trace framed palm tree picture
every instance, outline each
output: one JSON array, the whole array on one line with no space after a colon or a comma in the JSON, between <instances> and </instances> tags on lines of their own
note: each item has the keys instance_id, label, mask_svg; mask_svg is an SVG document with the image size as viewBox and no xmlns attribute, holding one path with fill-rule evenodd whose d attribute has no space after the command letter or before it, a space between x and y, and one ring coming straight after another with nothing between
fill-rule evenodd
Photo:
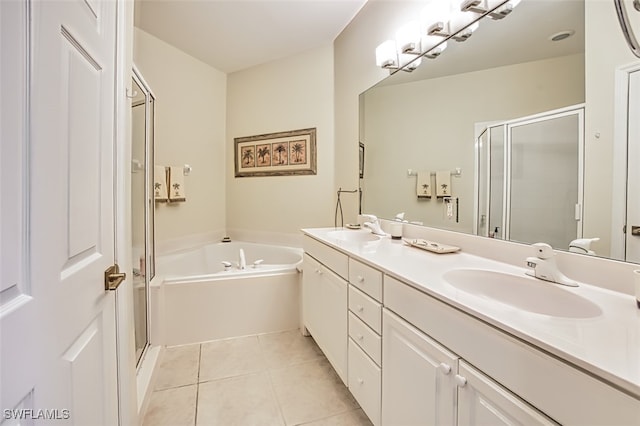
<instances>
[{"instance_id":1,"label":"framed palm tree picture","mask_svg":"<svg viewBox=\"0 0 640 426\"><path fill-rule=\"evenodd\" d=\"M304 175L316 174L316 128L304 129L245 137L234 138L235 177L267 176Z\"/></svg>"}]
</instances>

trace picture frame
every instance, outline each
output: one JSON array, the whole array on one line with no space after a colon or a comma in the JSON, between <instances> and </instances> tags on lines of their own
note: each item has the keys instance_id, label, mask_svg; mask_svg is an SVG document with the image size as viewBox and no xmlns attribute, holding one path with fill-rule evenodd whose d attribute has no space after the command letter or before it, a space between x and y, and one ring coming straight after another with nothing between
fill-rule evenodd
<instances>
[{"instance_id":1,"label":"picture frame","mask_svg":"<svg viewBox=\"0 0 640 426\"><path fill-rule=\"evenodd\" d=\"M234 138L234 151L235 177L277 176L296 175L317 175L316 144L316 128L303 129L252 136Z\"/></svg>"},{"instance_id":2,"label":"picture frame","mask_svg":"<svg viewBox=\"0 0 640 426\"><path fill-rule=\"evenodd\" d=\"M359 143L359 178L363 179L364 175L364 153L365 147L364 143L360 142Z\"/></svg>"}]
</instances>

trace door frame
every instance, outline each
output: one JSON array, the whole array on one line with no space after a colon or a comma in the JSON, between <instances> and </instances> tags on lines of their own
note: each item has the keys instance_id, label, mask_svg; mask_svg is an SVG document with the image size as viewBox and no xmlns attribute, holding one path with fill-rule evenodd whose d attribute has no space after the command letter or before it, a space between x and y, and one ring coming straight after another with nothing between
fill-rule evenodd
<instances>
[{"instance_id":1,"label":"door frame","mask_svg":"<svg viewBox=\"0 0 640 426\"><path fill-rule=\"evenodd\" d=\"M615 72L614 93L614 117L613 140L613 175L611 192L612 196L611 225L611 258L625 260L626 256L626 235L623 230L626 223L627 183L628 155L627 151L628 135L628 102L630 73L640 72L640 62L636 62L618 67ZM615 167L616 164L625 164L623 168Z\"/></svg>"},{"instance_id":2,"label":"door frame","mask_svg":"<svg viewBox=\"0 0 640 426\"><path fill-rule=\"evenodd\" d=\"M134 17L133 2L126 0L117 0L116 80L115 113L115 195L115 261L129 278L122 284L116 293L115 301L116 317L116 339L118 386L119 425L138 424L138 413L136 371L133 301L133 274L131 256L131 181L131 101L127 96L131 89L133 57Z\"/></svg>"}]
</instances>

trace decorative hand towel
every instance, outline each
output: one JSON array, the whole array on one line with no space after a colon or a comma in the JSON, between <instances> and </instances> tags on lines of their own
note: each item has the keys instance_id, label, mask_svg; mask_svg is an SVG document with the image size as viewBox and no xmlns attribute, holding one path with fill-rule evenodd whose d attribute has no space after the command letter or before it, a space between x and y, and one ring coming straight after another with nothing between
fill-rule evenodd
<instances>
[{"instance_id":1,"label":"decorative hand towel","mask_svg":"<svg viewBox=\"0 0 640 426\"><path fill-rule=\"evenodd\" d=\"M164 166L160 166L156 165L154 168L154 198L156 202L168 202L167 181L167 168Z\"/></svg>"},{"instance_id":2,"label":"decorative hand towel","mask_svg":"<svg viewBox=\"0 0 640 426\"><path fill-rule=\"evenodd\" d=\"M186 201L185 193L184 176L183 167L171 166L169 169L169 202L182 202Z\"/></svg>"},{"instance_id":3,"label":"decorative hand towel","mask_svg":"<svg viewBox=\"0 0 640 426\"><path fill-rule=\"evenodd\" d=\"M417 183L416 190L418 198L431 198L432 194L431 177L431 173L428 171L417 171Z\"/></svg>"},{"instance_id":4,"label":"decorative hand towel","mask_svg":"<svg viewBox=\"0 0 640 426\"><path fill-rule=\"evenodd\" d=\"M448 171L436 171L436 197L446 197L451 196L451 172L447 170Z\"/></svg>"}]
</instances>

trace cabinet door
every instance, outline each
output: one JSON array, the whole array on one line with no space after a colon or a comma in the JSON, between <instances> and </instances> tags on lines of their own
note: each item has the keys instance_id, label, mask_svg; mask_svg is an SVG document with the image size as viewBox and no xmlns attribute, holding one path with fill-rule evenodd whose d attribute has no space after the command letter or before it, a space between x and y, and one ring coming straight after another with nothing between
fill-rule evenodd
<instances>
[{"instance_id":1,"label":"cabinet door","mask_svg":"<svg viewBox=\"0 0 640 426\"><path fill-rule=\"evenodd\" d=\"M347 341L348 337L347 302L348 282L305 253L304 258L303 291L303 321L305 326L332 365L343 382L347 383Z\"/></svg>"},{"instance_id":2,"label":"cabinet door","mask_svg":"<svg viewBox=\"0 0 640 426\"><path fill-rule=\"evenodd\" d=\"M383 353L382 384L382 425L454 425L456 421L456 388L454 377L457 371L458 357L400 318L385 309L383 313Z\"/></svg>"},{"instance_id":3,"label":"cabinet door","mask_svg":"<svg viewBox=\"0 0 640 426\"><path fill-rule=\"evenodd\" d=\"M543 414L491 379L465 362L460 360L459 367L459 372L456 376L456 381L459 387L458 396L458 422L459 426L472 425L553 425L557 424Z\"/></svg>"}]
</instances>

